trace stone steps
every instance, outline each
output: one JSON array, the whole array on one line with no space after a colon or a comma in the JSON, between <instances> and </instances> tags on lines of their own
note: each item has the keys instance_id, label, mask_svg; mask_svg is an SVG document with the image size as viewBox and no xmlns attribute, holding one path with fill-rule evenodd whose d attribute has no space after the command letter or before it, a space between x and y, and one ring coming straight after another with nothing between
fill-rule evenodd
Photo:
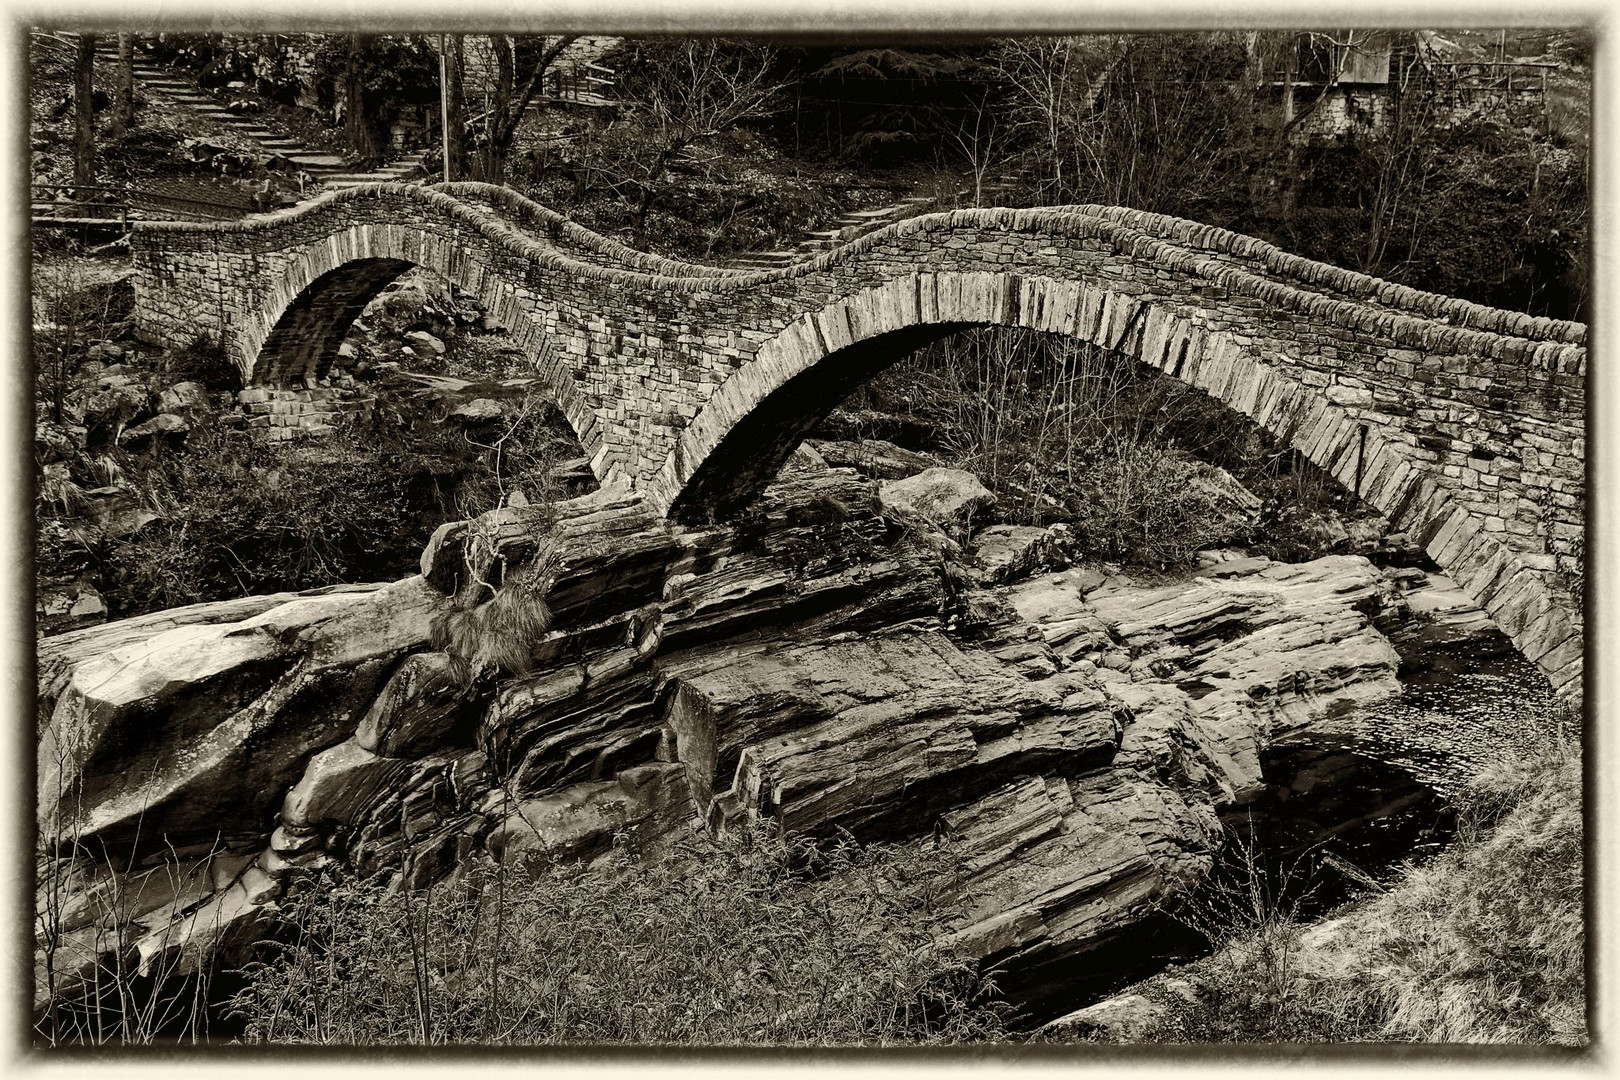
<instances>
[{"instance_id":1,"label":"stone steps","mask_svg":"<svg viewBox=\"0 0 1620 1080\"><path fill-rule=\"evenodd\" d=\"M865 210L852 211L832 220L828 228L807 232L796 247L749 253L732 259L735 266L746 269L774 269L793 264L847 242L876 229L916 213L939 200L930 196L908 196L891 205Z\"/></svg>"},{"instance_id":2,"label":"stone steps","mask_svg":"<svg viewBox=\"0 0 1620 1080\"><path fill-rule=\"evenodd\" d=\"M252 142L269 154L286 159L319 180L348 169L348 161L340 155L308 149L304 144L267 126L260 116L234 112L219 103L216 98L184 77L148 61L137 60L133 66L134 77L148 94L187 109L197 116ZM116 41L98 47L98 58L115 64L117 58Z\"/></svg>"},{"instance_id":3,"label":"stone steps","mask_svg":"<svg viewBox=\"0 0 1620 1080\"><path fill-rule=\"evenodd\" d=\"M137 59L133 69L135 77L148 94L187 109L199 117L251 142L267 153L291 163L327 188L344 188L364 183L408 181L423 172L423 153L370 172L355 170L343 155L311 149L297 139L268 127L260 115L234 112L219 103L217 99L184 77L150 62ZM106 62L117 63L116 41L99 47L98 53Z\"/></svg>"}]
</instances>

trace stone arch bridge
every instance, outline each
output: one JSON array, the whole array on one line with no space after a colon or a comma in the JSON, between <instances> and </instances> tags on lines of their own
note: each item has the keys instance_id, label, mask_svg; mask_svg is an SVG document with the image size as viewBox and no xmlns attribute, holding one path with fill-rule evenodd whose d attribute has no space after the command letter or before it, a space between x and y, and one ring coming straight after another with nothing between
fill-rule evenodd
<instances>
[{"instance_id":1,"label":"stone arch bridge","mask_svg":"<svg viewBox=\"0 0 1620 1080\"><path fill-rule=\"evenodd\" d=\"M525 350L581 439L599 480L635 489L659 513L690 520L724 515L745 503L776 471L806 431L863 380L926 342L974 325L1016 326L1070 335L1148 363L1213 395L1298 449L1415 536L1570 700L1581 695L1586 326L1481 307L1288 255L1261 241L1183 220L1107 206L963 210L908 219L796 265L764 272L718 269L648 255L597 235L503 188L461 183L431 186L376 184L347 189L293 210L226 223L139 223L133 232L137 325L143 336L177 346L204 336L221 343L249 385L286 385L321 376L358 313L389 282L414 264L430 268L474 294Z\"/></svg>"}]
</instances>

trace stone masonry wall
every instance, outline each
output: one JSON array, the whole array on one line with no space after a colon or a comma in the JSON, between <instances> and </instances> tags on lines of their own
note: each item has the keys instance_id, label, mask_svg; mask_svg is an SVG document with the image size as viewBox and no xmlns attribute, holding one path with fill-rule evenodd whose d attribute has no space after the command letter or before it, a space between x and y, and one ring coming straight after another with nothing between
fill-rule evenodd
<instances>
[{"instance_id":1,"label":"stone masonry wall","mask_svg":"<svg viewBox=\"0 0 1620 1080\"><path fill-rule=\"evenodd\" d=\"M1583 554L1585 327L1443 298L1289 255L1255 239L1176 219L1107 207L959 211L908 219L798 265L766 272L716 270L632 251L500 189L459 183L438 189L376 184L327 197L303 209L235 223L142 225L136 232L137 323L146 334L172 342L216 334L253 383L319 375L363 304L410 263L428 266L476 295L526 351L579 434L599 478L644 490L653 506L693 514L689 492L723 490L729 470L753 465L748 419L781 414L784 396L804 396L804 409L832 407L806 391L825 362L848 367L852 355L873 372L902 355L882 348L884 337L922 326L1017 325L1072 335L1157 365L1251 416L1422 537L1441 564L1486 603L1501 594L1506 631L1558 665L1556 680L1578 678L1579 612L1573 594Z\"/></svg>"},{"instance_id":2,"label":"stone masonry wall","mask_svg":"<svg viewBox=\"0 0 1620 1080\"><path fill-rule=\"evenodd\" d=\"M374 407L375 399L359 393L352 388L330 387L288 389L264 387L250 387L238 392L238 402L246 418L246 429L255 441L270 442L288 441L305 436L315 436L332 433L339 422L349 418L365 419Z\"/></svg>"}]
</instances>

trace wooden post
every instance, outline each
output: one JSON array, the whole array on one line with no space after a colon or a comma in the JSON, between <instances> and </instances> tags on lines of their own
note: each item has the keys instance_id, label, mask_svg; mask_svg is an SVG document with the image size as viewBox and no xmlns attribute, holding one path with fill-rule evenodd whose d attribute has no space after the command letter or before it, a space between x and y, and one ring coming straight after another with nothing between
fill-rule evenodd
<instances>
[{"instance_id":1,"label":"wooden post","mask_svg":"<svg viewBox=\"0 0 1620 1080\"><path fill-rule=\"evenodd\" d=\"M453 180L451 159L449 87L448 70L448 35L440 33L441 117L441 137L443 164L443 177L446 182Z\"/></svg>"}]
</instances>

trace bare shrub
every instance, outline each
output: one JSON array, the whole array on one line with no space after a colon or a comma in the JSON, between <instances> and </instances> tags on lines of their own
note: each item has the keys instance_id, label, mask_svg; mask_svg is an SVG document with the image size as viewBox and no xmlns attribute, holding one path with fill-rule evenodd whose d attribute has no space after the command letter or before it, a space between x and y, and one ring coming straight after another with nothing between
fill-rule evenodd
<instances>
[{"instance_id":1,"label":"bare shrub","mask_svg":"<svg viewBox=\"0 0 1620 1080\"><path fill-rule=\"evenodd\" d=\"M759 825L720 841L691 838L660 862L641 862L621 847L597 865L561 864L524 871L474 864L446 883L417 894L354 881L321 882L306 894L293 939L247 972L250 985L234 1000L251 1042L346 1044L533 1044L876 1045L992 1038L1002 1033L1003 1012L973 964L939 943L953 916L950 868L942 853L815 843Z\"/></svg>"}]
</instances>

